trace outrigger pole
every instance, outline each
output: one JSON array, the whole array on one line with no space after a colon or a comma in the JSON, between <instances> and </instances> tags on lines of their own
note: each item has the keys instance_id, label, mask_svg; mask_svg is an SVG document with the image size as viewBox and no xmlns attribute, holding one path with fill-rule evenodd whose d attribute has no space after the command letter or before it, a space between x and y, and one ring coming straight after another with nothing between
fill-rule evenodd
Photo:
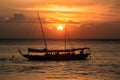
<instances>
[{"instance_id":1,"label":"outrigger pole","mask_svg":"<svg viewBox=\"0 0 120 80\"><path fill-rule=\"evenodd\" d=\"M39 22L41 29L44 42L45 48L45 49L49 49L47 47L45 36L43 29L43 27L41 21L38 10L37 12L37 16L38 15Z\"/></svg>"}]
</instances>

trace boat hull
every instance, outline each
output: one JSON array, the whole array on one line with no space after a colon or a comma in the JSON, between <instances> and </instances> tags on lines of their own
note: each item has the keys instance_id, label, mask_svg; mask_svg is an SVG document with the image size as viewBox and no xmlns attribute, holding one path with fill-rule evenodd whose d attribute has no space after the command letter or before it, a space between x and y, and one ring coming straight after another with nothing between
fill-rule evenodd
<instances>
[{"instance_id":1,"label":"boat hull","mask_svg":"<svg viewBox=\"0 0 120 80\"><path fill-rule=\"evenodd\" d=\"M24 57L28 59L28 60L37 61L43 61L50 60L48 61L53 60L57 61L62 60L83 60L88 59L86 58L90 55L89 54L85 54L81 55L82 54L69 55L56 55L44 56L32 55L24 54L26 55L21 55Z\"/></svg>"}]
</instances>

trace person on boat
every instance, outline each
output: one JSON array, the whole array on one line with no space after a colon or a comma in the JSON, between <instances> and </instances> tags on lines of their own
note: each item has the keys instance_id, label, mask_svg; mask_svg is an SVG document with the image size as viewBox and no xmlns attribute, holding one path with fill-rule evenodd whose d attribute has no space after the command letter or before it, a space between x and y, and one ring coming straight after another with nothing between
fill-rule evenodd
<instances>
[{"instance_id":1,"label":"person on boat","mask_svg":"<svg viewBox=\"0 0 120 80\"><path fill-rule=\"evenodd\" d=\"M69 52L67 52L67 55L71 55L71 53Z\"/></svg>"},{"instance_id":2,"label":"person on boat","mask_svg":"<svg viewBox=\"0 0 120 80\"><path fill-rule=\"evenodd\" d=\"M59 52L56 52L56 55L60 55Z\"/></svg>"},{"instance_id":3,"label":"person on boat","mask_svg":"<svg viewBox=\"0 0 120 80\"><path fill-rule=\"evenodd\" d=\"M49 53L45 53L44 57L45 56L50 56L50 54Z\"/></svg>"},{"instance_id":4,"label":"person on boat","mask_svg":"<svg viewBox=\"0 0 120 80\"><path fill-rule=\"evenodd\" d=\"M73 50L72 55L75 55L75 52Z\"/></svg>"},{"instance_id":5,"label":"person on boat","mask_svg":"<svg viewBox=\"0 0 120 80\"><path fill-rule=\"evenodd\" d=\"M80 54L84 54L84 51L82 50L81 49Z\"/></svg>"}]
</instances>

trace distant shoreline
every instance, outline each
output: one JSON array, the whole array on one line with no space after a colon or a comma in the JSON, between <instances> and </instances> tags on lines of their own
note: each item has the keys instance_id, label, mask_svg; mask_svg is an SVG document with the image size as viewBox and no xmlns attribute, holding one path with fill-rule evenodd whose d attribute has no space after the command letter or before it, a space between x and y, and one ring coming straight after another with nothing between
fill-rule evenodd
<instances>
[{"instance_id":1,"label":"distant shoreline","mask_svg":"<svg viewBox=\"0 0 120 80\"><path fill-rule=\"evenodd\" d=\"M82 39L68 39L70 40L74 40L87 41L120 41L120 38L116 39L112 38L114 39L111 38L105 39L104 38L102 39L103 38L96 39L92 38L94 39L84 39L80 38ZM3 41L4 40L8 40L12 41L17 40L19 41L24 40L44 40L42 39L33 39L29 38L29 39L22 38L18 39L14 38L1 38L0 40ZM57 40L59 41L60 40L65 40L63 39L47 39L45 40L52 40L50 41L54 40L52 41Z\"/></svg>"}]
</instances>

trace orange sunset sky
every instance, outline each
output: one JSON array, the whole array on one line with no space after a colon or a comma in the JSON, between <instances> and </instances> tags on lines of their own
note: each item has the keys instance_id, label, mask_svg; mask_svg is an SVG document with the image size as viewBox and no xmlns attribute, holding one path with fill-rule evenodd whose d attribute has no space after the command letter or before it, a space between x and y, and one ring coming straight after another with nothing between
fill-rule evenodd
<instances>
[{"instance_id":1,"label":"orange sunset sky","mask_svg":"<svg viewBox=\"0 0 120 80\"><path fill-rule=\"evenodd\" d=\"M106 38L104 39L113 38L120 38L120 4L119 6L120 0L0 0L0 38L41 38L39 23L37 23L38 21L36 11L39 11L40 17L41 15L41 20L43 24L45 32L46 37L49 38L63 38L64 30L57 30L57 26L61 25L62 26L67 28L68 34L69 34L71 38L85 38L89 39L98 38ZM17 14L21 14L25 16L25 20L20 21L16 22L16 17L14 16L15 12ZM10 18L14 19L14 21L9 21L11 20Z\"/></svg>"}]
</instances>

